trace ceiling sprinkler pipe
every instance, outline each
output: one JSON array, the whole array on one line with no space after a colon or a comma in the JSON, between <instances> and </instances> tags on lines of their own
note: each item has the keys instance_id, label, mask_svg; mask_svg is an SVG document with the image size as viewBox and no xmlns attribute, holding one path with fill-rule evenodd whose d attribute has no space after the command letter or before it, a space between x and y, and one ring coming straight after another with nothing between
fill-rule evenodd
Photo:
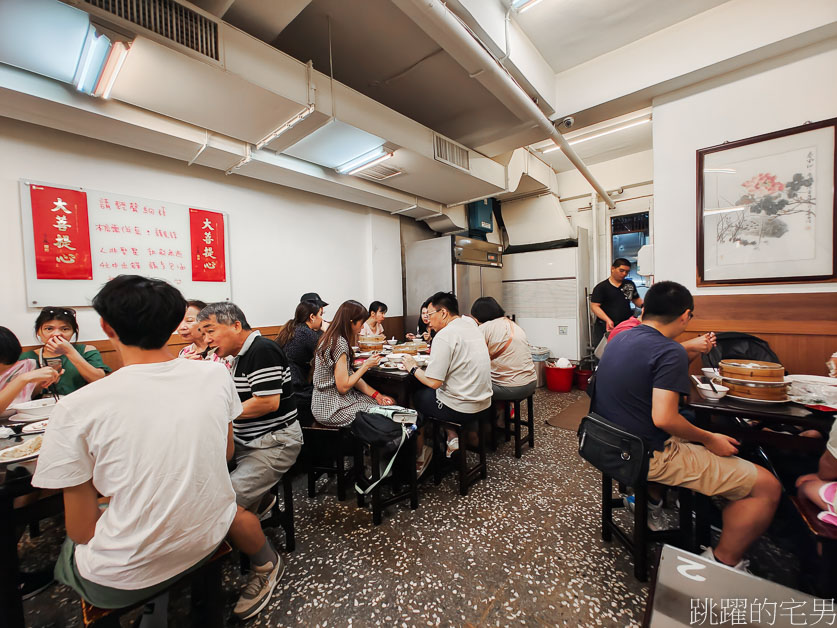
<instances>
[{"instance_id":1,"label":"ceiling sprinkler pipe","mask_svg":"<svg viewBox=\"0 0 837 628\"><path fill-rule=\"evenodd\" d=\"M439 0L392 0L395 4L468 71L471 76L478 77L480 81L502 91L498 98L519 116L526 115L521 120L530 119L554 142L610 208L616 208L613 200L555 126L530 97L518 84L502 65L498 63L450 10Z\"/></svg>"}]
</instances>

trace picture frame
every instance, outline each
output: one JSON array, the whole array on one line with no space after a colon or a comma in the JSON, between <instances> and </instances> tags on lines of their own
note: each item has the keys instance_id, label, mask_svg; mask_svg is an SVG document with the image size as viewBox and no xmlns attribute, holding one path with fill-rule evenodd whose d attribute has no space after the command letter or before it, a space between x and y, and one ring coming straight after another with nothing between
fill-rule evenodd
<instances>
[{"instance_id":1,"label":"picture frame","mask_svg":"<svg viewBox=\"0 0 837 628\"><path fill-rule=\"evenodd\" d=\"M837 195L834 187L837 180L837 117L697 150L697 286L735 285L832 281L837 277Z\"/></svg>"}]
</instances>

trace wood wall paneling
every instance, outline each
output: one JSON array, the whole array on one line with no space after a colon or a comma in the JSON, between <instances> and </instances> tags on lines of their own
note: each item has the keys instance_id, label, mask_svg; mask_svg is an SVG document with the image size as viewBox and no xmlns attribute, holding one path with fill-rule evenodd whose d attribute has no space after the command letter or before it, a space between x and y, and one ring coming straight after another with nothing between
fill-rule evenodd
<instances>
[{"instance_id":1,"label":"wood wall paneling","mask_svg":"<svg viewBox=\"0 0 837 628\"><path fill-rule=\"evenodd\" d=\"M737 331L751 334L767 341L788 372L827 375L825 364L833 352L837 351L837 293L800 293L791 294L701 295L695 296L695 316L681 340L690 338L708 332ZM701 363L698 359L692 365L693 372L699 370Z\"/></svg>"}]
</instances>

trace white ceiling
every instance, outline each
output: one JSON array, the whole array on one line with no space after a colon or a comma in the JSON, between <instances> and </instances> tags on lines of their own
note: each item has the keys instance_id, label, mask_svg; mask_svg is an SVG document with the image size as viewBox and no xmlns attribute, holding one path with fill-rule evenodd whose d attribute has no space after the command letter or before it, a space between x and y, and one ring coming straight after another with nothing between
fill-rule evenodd
<instances>
[{"instance_id":1,"label":"white ceiling","mask_svg":"<svg viewBox=\"0 0 837 628\"><path fill-rule=\"evenodd\" d=\"M515 17L518 23L556 73L614 50L724 3L729 0L543 0L539 3Z\"/></svg>"}]
</instances>

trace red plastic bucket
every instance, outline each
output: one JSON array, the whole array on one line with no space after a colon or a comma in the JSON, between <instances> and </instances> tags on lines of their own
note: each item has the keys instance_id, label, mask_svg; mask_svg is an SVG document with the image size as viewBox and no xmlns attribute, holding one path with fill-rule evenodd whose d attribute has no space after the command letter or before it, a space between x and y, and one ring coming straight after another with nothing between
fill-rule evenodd
<instances>
[{"instance_id":1,"label":"red plastic bucket","mask_svg":"<svg viewBox=\"0 0 837 628\"><path fill-rule=\"evenodd\" d=\"M557 392L570 392L572 388L574 375L576 367L574 366L563 368L546 364L546 384L548 389Z\"/></svg>"},{"instance_id":2,"label":"red plastic bucket","mask_svg":"<svg viewBox=\"0 0 837 628\"><path fill-rule=\"evenodd\" d=\"M575 385L578 389L583 391L587 390L589 378L592 376L593 372L592 370L580 369L575 372Z\"/></svg>"}]
</instances>

